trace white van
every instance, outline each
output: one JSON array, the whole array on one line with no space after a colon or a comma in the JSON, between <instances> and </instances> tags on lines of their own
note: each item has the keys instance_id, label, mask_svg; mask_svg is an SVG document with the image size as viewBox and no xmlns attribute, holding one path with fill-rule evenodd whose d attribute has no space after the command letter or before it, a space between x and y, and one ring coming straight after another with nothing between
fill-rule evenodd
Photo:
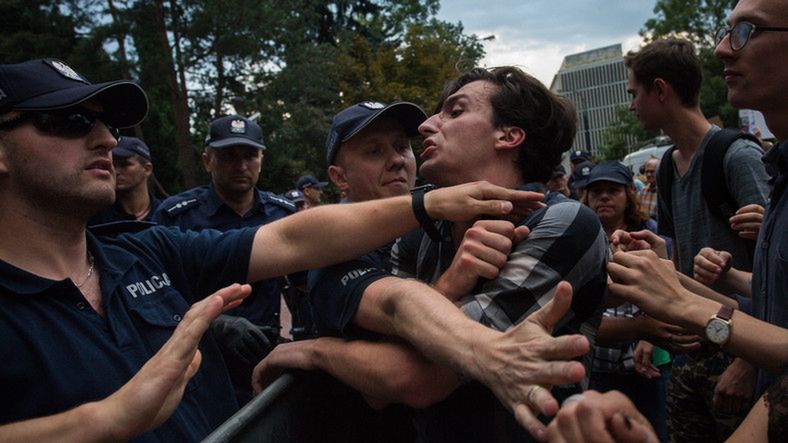
<instances>
[{"instance_id":1,"label":"white van","mask_svg":"<svg viewBox=\"0 0 788 443\"><path fill-rule=\"evenodd\" d=\"M631 153L624 157L622 163L630 169L635 176L639 175L639 169L649 158L654 157L661 159L664 153L674 145L671 144L660 146L650 146Z\"/></svg>"}]
</instances>

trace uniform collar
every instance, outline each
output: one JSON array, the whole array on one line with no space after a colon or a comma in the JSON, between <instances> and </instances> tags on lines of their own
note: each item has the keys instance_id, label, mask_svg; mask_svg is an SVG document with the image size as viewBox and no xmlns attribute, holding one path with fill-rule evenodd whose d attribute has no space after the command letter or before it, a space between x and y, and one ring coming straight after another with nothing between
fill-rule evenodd
<instances>
[{"instance_id":1,"label":"uniform collar","mask_svg":"<svg viewBox=\"0 0 788 443\"><path fill-rule=\"evenodd\" d=\"M208 215L215 215L223 205L227 208L232 211L230 207L226 205L216 192L212 184L208 185L209 191L204 206ZM253 205L249 212L254 212L264 205L267 200L263 193L258 190L257 187L252 188L254 192Z\"/></svg>"}]
</instances>

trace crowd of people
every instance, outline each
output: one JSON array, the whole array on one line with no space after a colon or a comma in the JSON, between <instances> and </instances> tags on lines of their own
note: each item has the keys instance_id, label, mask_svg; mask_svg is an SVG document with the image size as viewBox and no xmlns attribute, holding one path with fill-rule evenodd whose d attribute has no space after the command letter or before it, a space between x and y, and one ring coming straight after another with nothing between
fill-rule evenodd
<instances>
[{"instance_id":1,"label":"crowd of people","mask_svg":"<svg viewBox=\"0 0 788 443\"><path fill-rule=\"evenodd\" d=\"M577 120L575 106L517 67L474 68L447 83L433 116L414 103L366 101L348 106L333 117L326 142L326 176L341 195L340 204L328 204L322 190L330 184L304 174L284 196L258 189L266 146L261 125L241 115L218 116L210 126L201 158L211 183L173 196L162 195L154 176L154 157L143 139L117 134L142 122L149 110L145 92L131 81L92 84L60 60L42 59L0 66L0 345L1 369L0 441L200 441L287 369L322 370L358 391L382 415L392 405L407 410L388 423L410 429L418 441L783 441L788 433L788 271L787 142L765 149L756 137L710 124L699 108L702 70L692 43L674 38L655 41L625 56L631 110L645 129L663 131L675 144L663 157L645 161L640 179L619 161L595 162L590 152L572 150ZM788 10L784 1L741 0L716 38L732 106L760 110L779 142L788 137L788 104L778 60L788 53ZM423 137L418 167L411 140Z\"/></svg>"}]
</instances>

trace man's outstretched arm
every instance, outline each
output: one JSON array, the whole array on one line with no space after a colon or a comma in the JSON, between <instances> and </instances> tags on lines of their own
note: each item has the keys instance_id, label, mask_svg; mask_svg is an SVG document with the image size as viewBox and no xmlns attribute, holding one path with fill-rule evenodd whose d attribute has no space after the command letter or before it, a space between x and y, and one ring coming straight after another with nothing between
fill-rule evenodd
<instances>
[{"instance_id":1,"label":"man's outstretched arm","mask_svg":"<svg viewBox=\"0 0 788 443\"><path fill-rule=\"evenodd\" d=\"M84 404L65 412L46 417L32 419L0 426L0 442L80 441L85 442L125 441L159 426L171 415L181 401L186 384L199 368L201 357L198 347L201 338L213 319L225 310L235 308L251 291L250 286L234 284L221 290L197 303L187 312L171 337L157 353L140 369L134 377L117 391L105 399Z\"/></svg>"},{"instance_id":2,"label":"man's outstretched arm","mask_svg":"<svg viewBox=\"0 0 788 443\"><path fill-rule=\"evenodd\" d=\"M293 215L259 228L253 243L248 273L249 282L307 269L316 269L358 257L416 228L418 223L411 207L411 195L342 205L326 205ZM477 182L431 191L424 196L424 205L427 213L431 218L455 221L470 220L482 215L500 216L514 212L523 212L541 206L541 194L498 187L485 182Z\"/></svg>"}]
</instances>

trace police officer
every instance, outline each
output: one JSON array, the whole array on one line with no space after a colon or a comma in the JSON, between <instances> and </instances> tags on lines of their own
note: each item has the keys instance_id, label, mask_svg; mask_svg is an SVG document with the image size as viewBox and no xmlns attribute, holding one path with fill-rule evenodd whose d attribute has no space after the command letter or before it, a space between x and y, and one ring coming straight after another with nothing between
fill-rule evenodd
<instances>
[{"instance_id":1,"label":"police officer","mask_svg":"<svg viewBox=\"0 0 788 443\"><path fill-rule=\"evenodd\" d=\"M118 141L117 146L112 150L113 162L116 178L116 200L113 206L104 210L91 219L88 225L94 225L120 221L138 220L150 221L161 202L149 189L148 182L153 173L153 165L149 148L140 138L123 136Z\"/></svg>"},{"instance_id":2,"label":"police officer","mask_svg":"<svg viewBox=\"0 0 788 443\"><path fill-rule=\"evenodd\" d=\"M306 209L321 204L322 196L322 188L326 186L328 182L322 181L324 182L319 181L313 176L310 175L300 176L296 183L296 189L302 192L306 200L304 207Z\"/></svg>"},{"instance_id":3,"label":"police officer","mask_svg":"<svg viewBox=\"0 0 788 443\"><path fill-rule=\"evenodd\" d=\"M90 216L114 202L115 182L110 153L116 142L111 128L136 126L145 116L149 105L140 87L127 81L92 84L61 61L37 60L0 67L0 316L0 393L0 436L9 441L126 441L163 442L200 440L238 409L213 338L201 336L213 318L248 294L249 288L232 282L252 281L351 259L418 226L409 196L345 207L328 205L266 226L223 233L213 230L184 232L156 226L140 232L101 238L84 229ZM430 218L471 219L482 214L501 215L528 196L487 184L434 190L425 196L422 208Z\"/></svg>"},{"instance_id":4,"label":"police officer","mask_svg":"<svg viewBox=\"0 0 788 443\"><path fill-rule=\"evenodd\" d=\"M163 202L153 219L160 224L195 230L210 228L222 231L262 225L278 220L296 211L296 206L286 198L257 189L256 184L260 175L265 147L261 127L253 121L237 114L214 119L205 141L205 148L202 158L205 169L211 176L211 184L191 189L169 198ZM285 285L283 277L254 283L252 294L244 303L229 314L247 319L253 324L263 327L265 338L242 320L221 317L213 330L218 336L241 401L248 401L251 397L250 376L254 364L270 350L270 344L278 342L280 324L279 320L281 292ZM243 344L241 337L245 334L254 334L255 339L243 351L236 349ZM239 332L242 327L247 333Z\"/></svg>"},{"instance_id":5,"label":"police officer","mask_svg":"<svg viewBox=\"0 0 788 443\"><path fill-rule=\"evenodd\" d=\"M242 116L230 115L213 120L205 143L205 150L202 156L205 169L211 176L211 184L191 189L171 197L164 201L152 219L164 225L196 230L209 228L223 231L266 224L282 218L296 211L296 206L284 197L259 190L256 186L262 166L264 146L262 130L258 124ZM274 337L278 335L279 319L279 295L283 285L280 278L256 284L254 292L233 314L245 317L257 325L269 327Z\"/></svg>"}]
</instances>

